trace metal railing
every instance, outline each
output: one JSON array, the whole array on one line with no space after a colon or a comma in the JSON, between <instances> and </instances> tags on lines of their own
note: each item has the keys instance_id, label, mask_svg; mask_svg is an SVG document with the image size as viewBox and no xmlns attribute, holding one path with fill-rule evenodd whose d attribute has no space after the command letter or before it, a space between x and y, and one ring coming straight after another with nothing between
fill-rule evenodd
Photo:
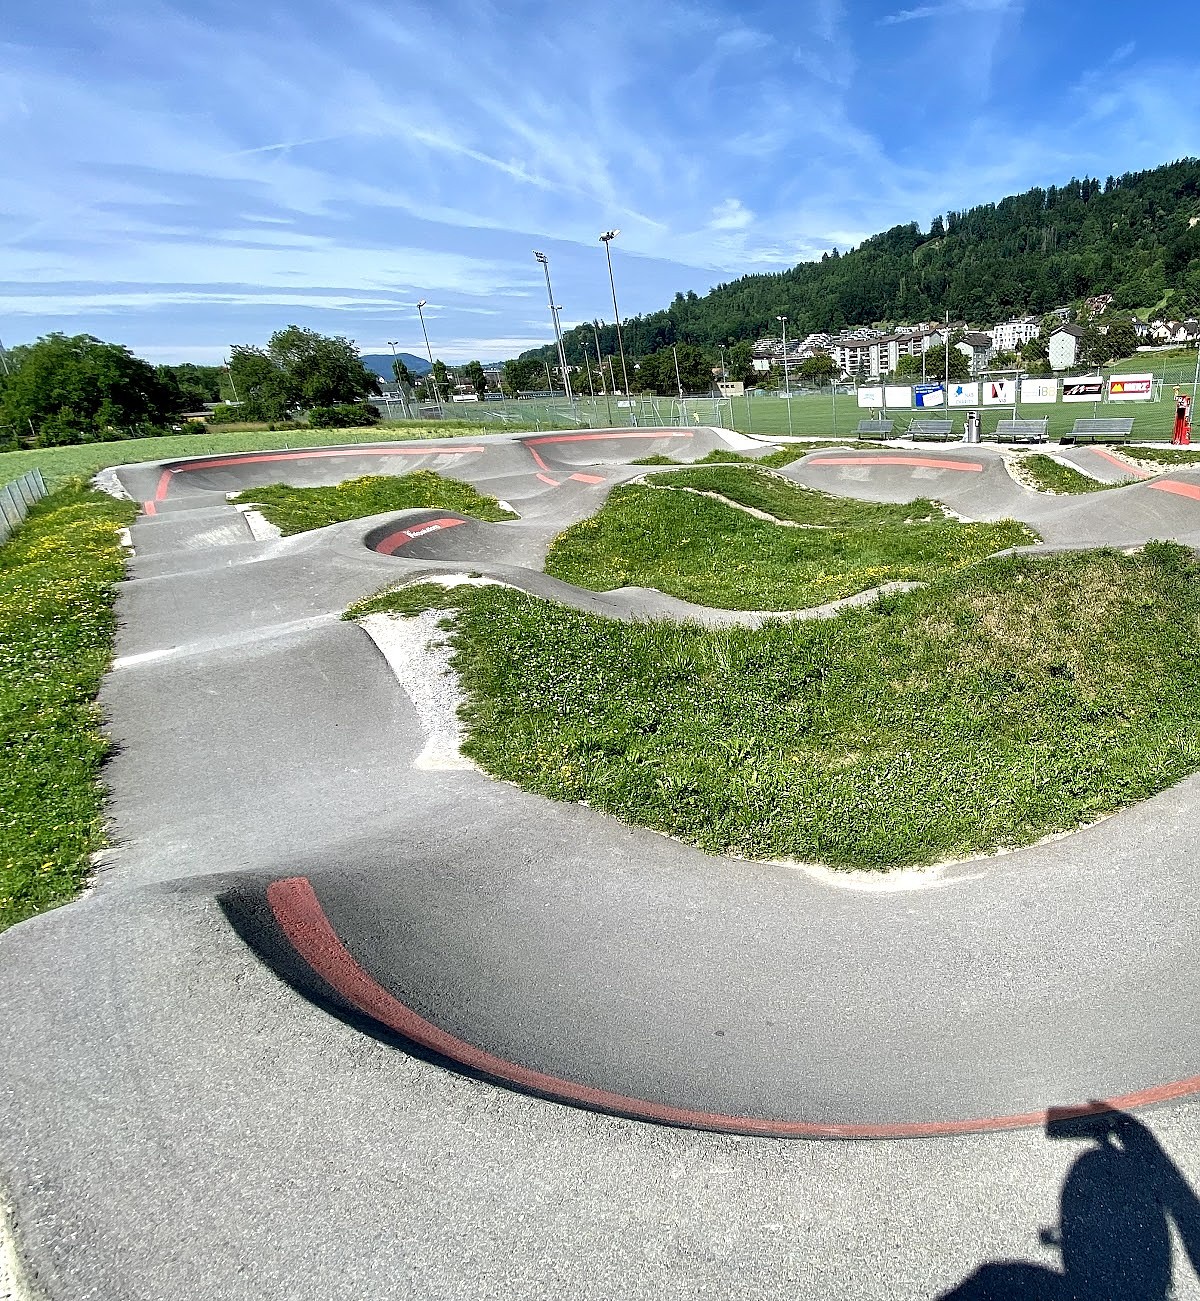
<instances>
[{"instance_id":1,"label":"metal railing","mask_svg":"<svg viewBox=\"0 0 1200 1301\"><path fill-rule=\"evenodd\" d=\"M4 543L24 520L33 504L47 495L47 489L40 471L36 468L0 488L0 543Z\"/></svg>"}]
</instances>

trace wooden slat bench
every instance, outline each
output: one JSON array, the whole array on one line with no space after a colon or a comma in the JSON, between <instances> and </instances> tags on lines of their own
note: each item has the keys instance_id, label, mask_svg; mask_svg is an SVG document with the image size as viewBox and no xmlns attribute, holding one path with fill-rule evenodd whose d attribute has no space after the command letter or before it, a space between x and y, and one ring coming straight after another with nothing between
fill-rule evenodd
<instances>
[{"instance_id":1,"label":"wooden slat bench","mask_svg":"<svg viewBox=\"0 0 1200 1301\"><path fill-rule=\"evenodd\" d=\"M995 437L998 442L1027 443L1041 443L1047 441L1048 418L1011 418L998 421Z\"/></svg>"},{"instance_id":2,"label":"wooden slat bench","mask_svg":"<svg viewBox=\"0 0 1200 1301\"><path fill-rule=\"evenodd\" d=\"M858 424L856 432L859 436L879 438L886 438L891 436L894 426L894 421L887 419L863 419Z\"/></svg>"},{"instance_id":3,"label":"wooden slat bench","mask_svg":"<svg viewBox=\"0 0 1200 1301\"><path fill-rule=\"evenodd\" d=\"M935 441L951 441L955 436L953 432L953 419L936 420L932 419L915 419L910 424L907 432L908 438Z\"/></svg>"},{"instance_id":4,"label":"wooden slat bench","mask_svg":"<svg viewBox=\"0 0 1200 1301\"><path fill-rule=\"evenodd\" d=\"M1092 443L1122 444L1128 442L1132 435L1134 421L1133 417L1119 418L1082 418L1076 420L1071 431L1061 436L1060 441L1061 445Z\"/></svg>"}]
</instances>

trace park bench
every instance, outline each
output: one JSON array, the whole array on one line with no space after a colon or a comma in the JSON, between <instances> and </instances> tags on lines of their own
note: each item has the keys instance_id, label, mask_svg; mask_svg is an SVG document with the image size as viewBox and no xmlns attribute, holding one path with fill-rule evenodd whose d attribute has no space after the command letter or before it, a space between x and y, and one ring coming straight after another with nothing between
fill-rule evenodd
<instances>
[{"instance_id":1,"label":"park bench","mask_svg":"<svg viewBox=\"0 0 1200 1301\"><path fill-rule=\"evenodd\" d=\"M1133 417L1121 418L1084 418L1076 420L1071 431L1062 435L1059 440L1061 445L1074 444L1095 443L1122 444L1128 442L1132 435L1134 421Z\"/></svg>"},{"instance_id":2,"label":"park bench","mask_svg":"<svg viewBox=\"0 0 1200 1301\"><path fill-rule=\"evenodd\" d=\"M998 421L995 437L998 442L1026 443L1039 443L1047 441L1048 418L1011 418Z\"/></svg>"},{"instance_id":3,"label":"park bench","mask_svg":"<svg viewBox=\"0 0 1200 1301\"><path fill-rule=\"evenodd\" d=\"M952 419L915 419L910 424L906 435L912 440L949 441L954 438Z\"/></svg>"},{"instance_id":4,"label":"park bench","mask_svg":"<svg viewBox=\"0 0 1200 1301\"><path fill-rule=\"evenodd\" d=\"M891 436L894 426L894 421L887 419L862 419L858 424L856 432L859 436L878 438L886 438Z\"/></svg>"}]
</instances>

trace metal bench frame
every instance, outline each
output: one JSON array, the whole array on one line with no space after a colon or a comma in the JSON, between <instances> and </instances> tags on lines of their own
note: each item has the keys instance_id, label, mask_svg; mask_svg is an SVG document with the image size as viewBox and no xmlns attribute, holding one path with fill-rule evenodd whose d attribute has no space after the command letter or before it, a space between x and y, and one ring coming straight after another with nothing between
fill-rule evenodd
<instances>
[{"instance_id":1,"label":"metal bench frame","mask_svg":"<svg viewBox=\"0 0 1200 1301\"><path fill-rule=\"evenodd\" d=\"M1016 418L1000 419L994 436L997 442L1028 443L1042 443L1048 441L1047 429L1048 425L1048 417L1041 418Z\"/></svg>"},{"instance_id":2,"label":"metal bench frame","mask_svg":"<svg viewBox=\"0 0 1200 1301\"><path fill-rule=\"evenodd\" d=\"M913 440L920 439L934 441L952 441L958 437L953 431L953 418L949 419L931 420L916 419L911 422L906 435Z\"/></svg>"},{"instance_id":3,"label":"metal bench frame","mask_svg":"<svg viewBox=\"0 0 1200 1301\"><path fill-rule=\"evenodd\" d=\"M1094 417L1077 419L1071 431L1060 436L1060 445L1071 445L1104 443L1117 445L1129 442L1132 437L1134 421L1132 417L1110 417L1102 418Z\"/></svg>"},{"instance_id":4,"label":"metal bench frame","mask_svg":"<svg viewBox=\"0 0 1200 1301\"><path fill-rule=\"evenodd\" d=\"M865 419L859 421L856 433L860 436L871 435L888 437L892 434L894 427L894 421L889 419Z\"/></svg>"}]
</instances>

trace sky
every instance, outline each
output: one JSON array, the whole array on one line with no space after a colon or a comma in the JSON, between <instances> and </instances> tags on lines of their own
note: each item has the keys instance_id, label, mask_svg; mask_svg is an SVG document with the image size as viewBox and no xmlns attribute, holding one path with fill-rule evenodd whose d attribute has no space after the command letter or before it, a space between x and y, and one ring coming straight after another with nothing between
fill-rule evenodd
<instances>
[{"instance_id":1,"label":"sky","mask_svg":"<svg viewBox=\"0 0 1200 1301\"><path fill-rule=\"evenodd\" d=\"M846 249L881 229L1087 174L1103 177L1200 153L1194 0L1157 0L1137 7L1111 0L601 0L582 5L525 0L185 0L7 0L0 38L0 335L8 347L56 330L115 340L154 362L219 362L231 343L259 343L289 323L353 338L362 352L426 352L416 305L422 298L433 353L449 362L502 359L553 340L545 277L532 251L545 251L564 326L613 314L601 232L614 227L613 269L622 317L667 306L674 295Z\"/></svg>"}]
</instances>

